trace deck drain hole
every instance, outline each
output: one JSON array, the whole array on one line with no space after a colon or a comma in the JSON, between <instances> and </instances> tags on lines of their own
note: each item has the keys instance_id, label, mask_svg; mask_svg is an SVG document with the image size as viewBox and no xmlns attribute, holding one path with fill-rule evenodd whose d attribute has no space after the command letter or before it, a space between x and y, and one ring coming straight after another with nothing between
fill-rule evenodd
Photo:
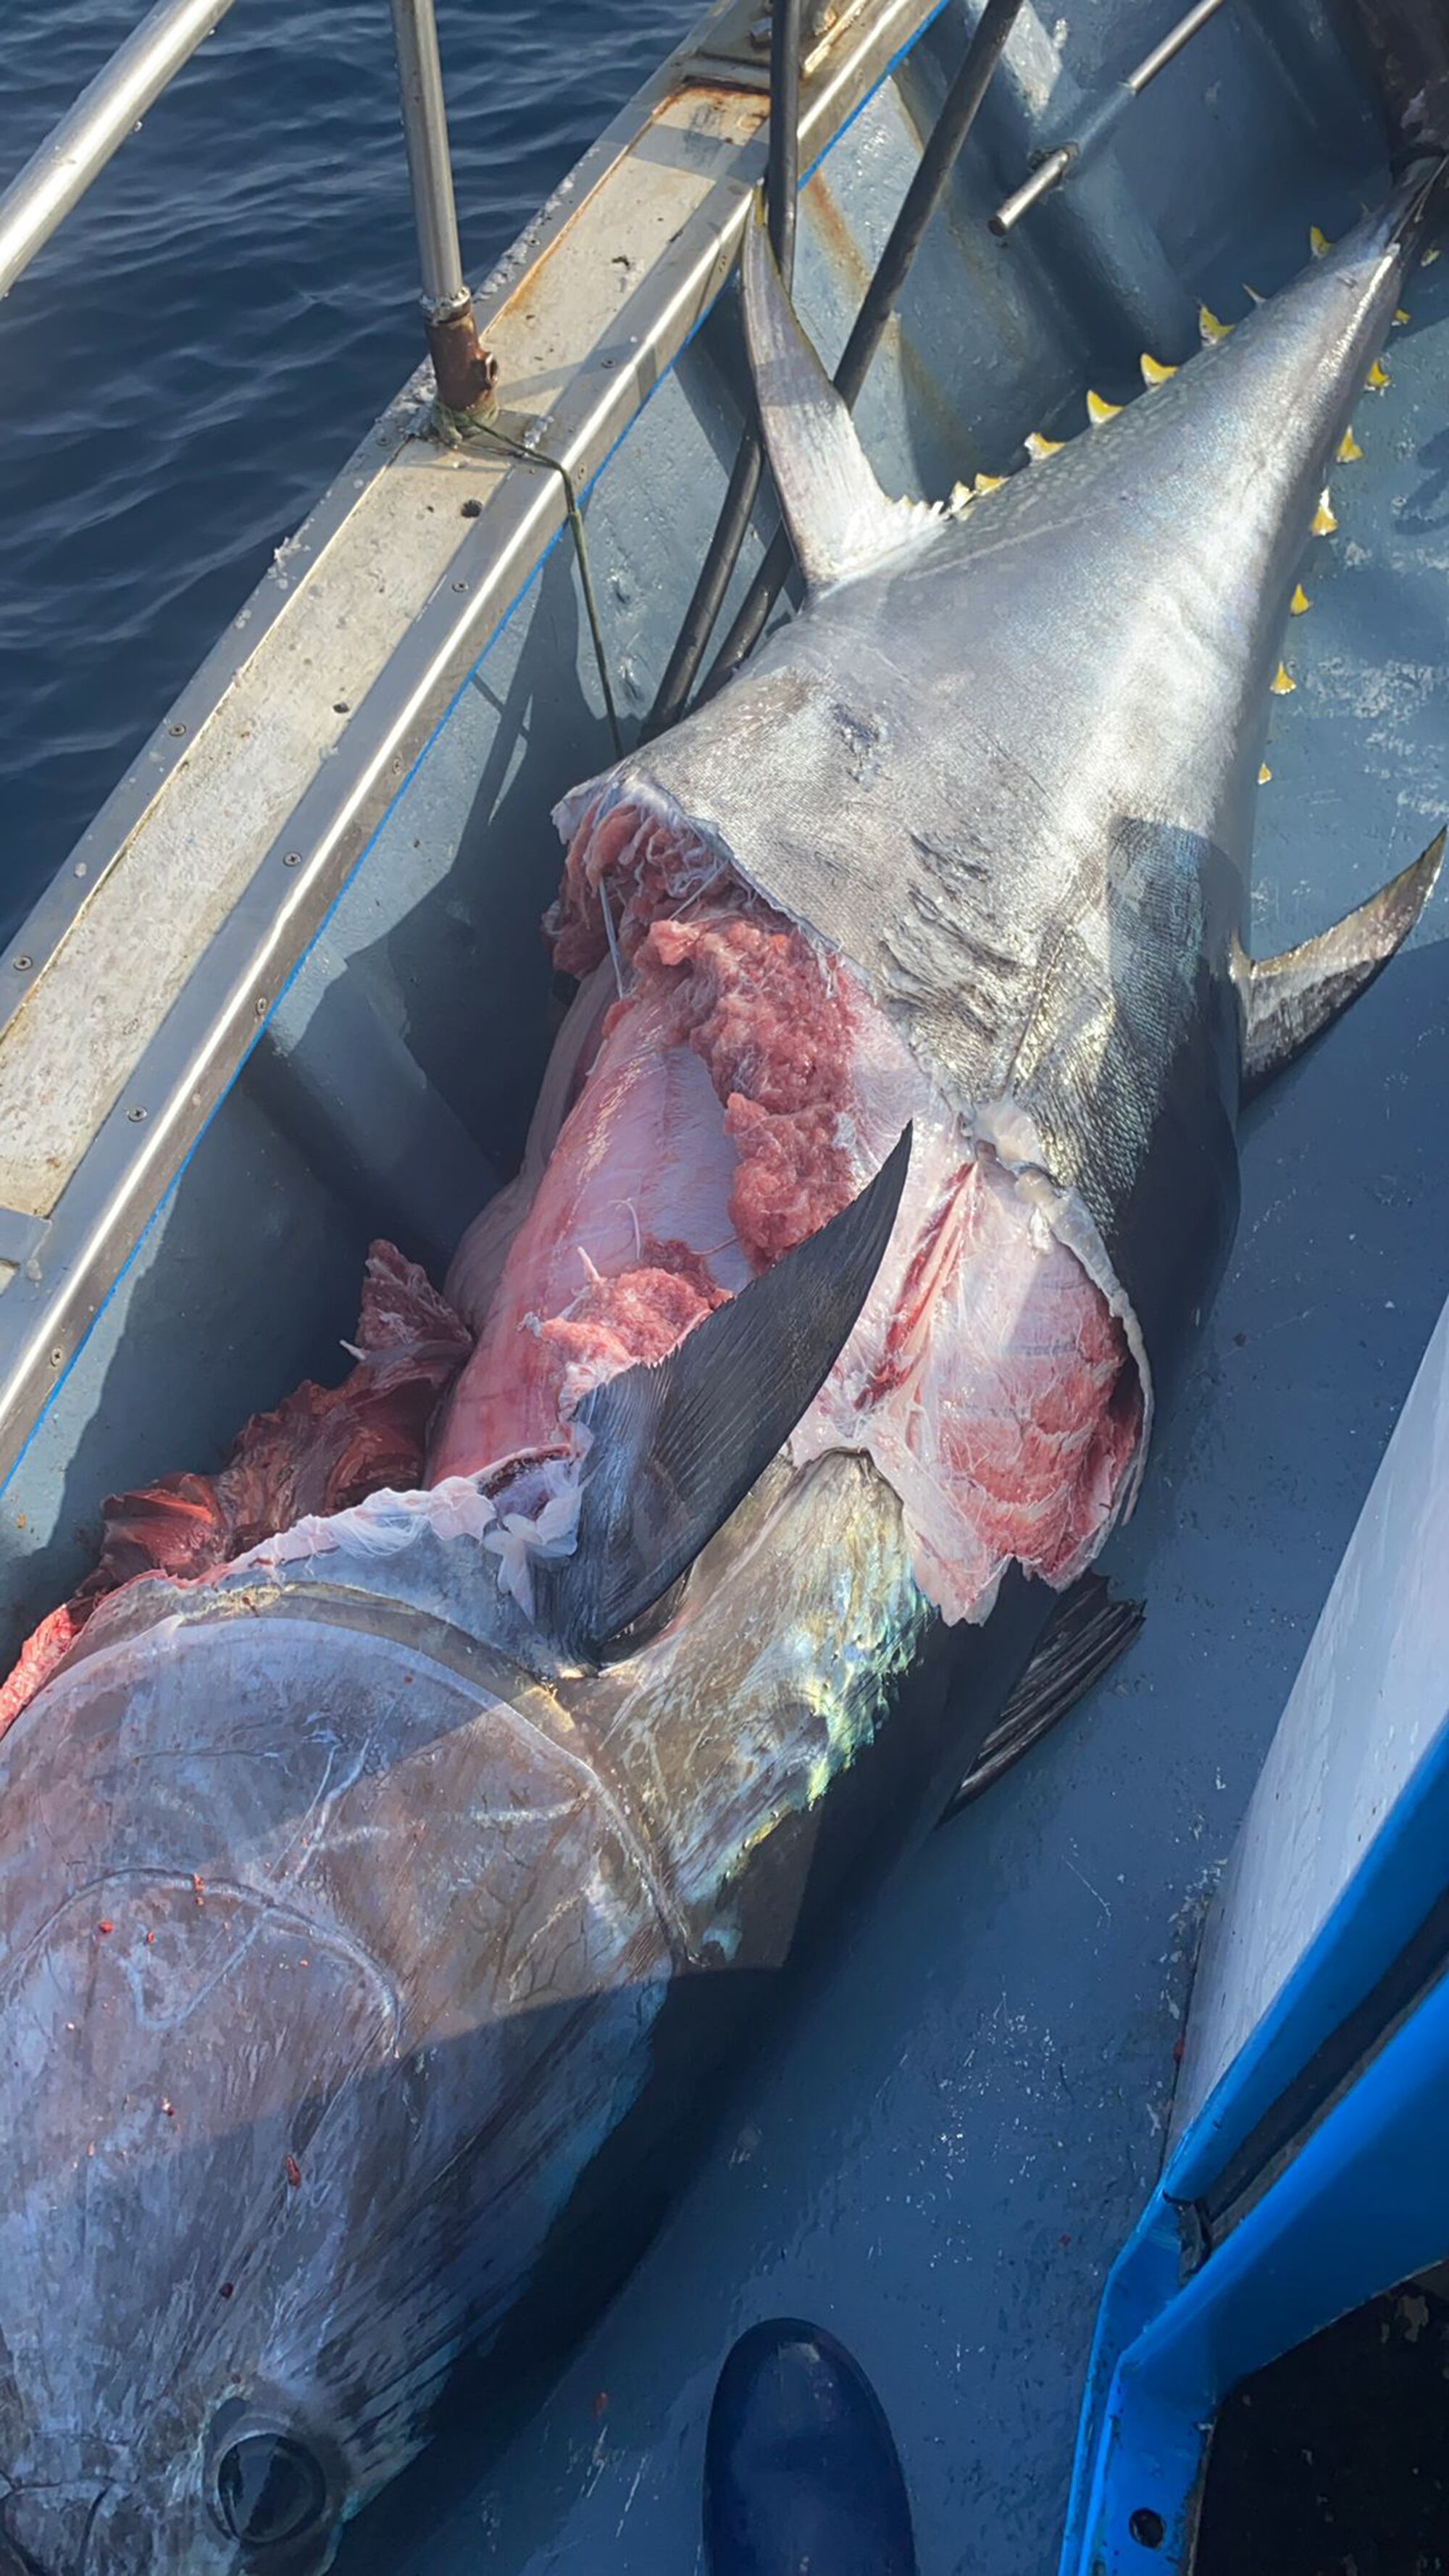
<instances>
[{"instance_id":1,"label":"deck drain hole","mask_svg":"<svg viewBox=\"0 0 1449 2576\"><path fill-rule=\"evenodd\" d=\"M1156 2550L1161 2547L1166 2536L1166 2526L1163 2518L1154 2508L1145 2507L1134 2510L1128 2522L1131 2538L1144 2548Z\"/></svg>"}]
</instances>

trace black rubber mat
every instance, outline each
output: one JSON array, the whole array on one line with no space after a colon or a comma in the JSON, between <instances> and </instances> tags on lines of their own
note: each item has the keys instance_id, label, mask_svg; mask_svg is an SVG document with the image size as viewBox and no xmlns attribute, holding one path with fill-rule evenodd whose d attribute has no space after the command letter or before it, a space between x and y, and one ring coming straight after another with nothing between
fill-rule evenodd
<instances>
[{"instance_id":1,"label":"black rubber mat","mask_svg":"<svg viewBox=\"0 0 1449 2576\"><path fill-rule=\"evenodd\" d=\"M1449 2303L1437 2285L1411 2282L1376 2298L1240 2385L1223 2404L1211 2450L1194 2576L1445 2576L1449 2568Z\"/></svg>"}]
</instances>

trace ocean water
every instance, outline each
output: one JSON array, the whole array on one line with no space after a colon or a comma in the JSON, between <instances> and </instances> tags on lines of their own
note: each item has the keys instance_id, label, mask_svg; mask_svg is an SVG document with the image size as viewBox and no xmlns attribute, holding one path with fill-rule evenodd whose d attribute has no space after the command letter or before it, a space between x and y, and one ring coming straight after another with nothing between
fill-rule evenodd
<instances>
[{"instance_id":1,"label":"ocean water","mask_svg":"<svg viewBox=\"0 0 1449 2576\"><path fill-rule=\"evenodd\" d=\"M239 0L0 308L0 938L14 928L252 584L422 353L416 262L387 0ZM595 135L699 14L699 0L438 0L465 271L475 285ZM141 15L146 0L5 0L0 12L0 185L5 184Z\"/></svg>"}]
</instances>

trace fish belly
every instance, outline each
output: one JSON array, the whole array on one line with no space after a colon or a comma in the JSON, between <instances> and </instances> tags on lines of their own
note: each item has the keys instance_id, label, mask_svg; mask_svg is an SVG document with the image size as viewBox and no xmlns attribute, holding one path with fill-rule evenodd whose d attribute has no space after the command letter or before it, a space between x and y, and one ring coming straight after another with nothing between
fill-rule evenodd
<instances>
[{"instance_id":1,"label":"fish belly","mask_svg":"<svg viewBox=\"0 0 1449 2576\"><path fill-rule=\"evenodd\" d=\"M917 1583L950 1621L983 1619L1011 1562L1057 1585L1071 1581L1095 1551L1120 1504L1141 1432L1141 1387L1120 1326L1099 1289L988 1147L974 1146L860 976L829 948L751 893L688 831L638 806L586 812L574 835L549 929L557 961L586 976L612 957L618 996L507 1255L474 1352L443 1411L429 1460L429 1479L504 1469L510 1457L569 1454L571 1418L586 1392L619 1369L662 1358L701 1318L838 1213L872 1177L908 1121L914 1134L911 1170L891 1246L856 1331L790 1444L796 1465L834 1449L867 1453L901 1499Z\"/></svg>"}]
</instances>

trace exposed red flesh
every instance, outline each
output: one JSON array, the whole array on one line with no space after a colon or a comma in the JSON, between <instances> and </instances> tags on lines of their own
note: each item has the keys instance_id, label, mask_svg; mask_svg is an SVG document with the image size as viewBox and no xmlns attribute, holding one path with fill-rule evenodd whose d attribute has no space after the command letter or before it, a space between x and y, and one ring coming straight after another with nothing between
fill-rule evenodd
<instances>
[{"instance_id":1,"label":"exposed red flesh","mask_svg":"<svg viewBox=\"0 0 1449 2576\"><path fill-rule=\"evenodd\" d=\"M485 1468L513 1453L557 1443L561 1422L591 1385L635 1357L659 1357L687 1327L749 1276L727 1211L734 1161L706 1073L688 1048L672 1043L673 1001L668 991L645 991L611 1013L593 1070L567 1120L508 1255L477 1348L438 1424L428 1481ZM616 1329L631 1307L642 1332L636 1349ZM610 1284L601 1300L595 1276Z\"/></svg>"},{"instance_id":2,"label":"exposed red flesh","mask_svg":"<svg viewBox=\"0 0 1449 2576\"><path fill-rule=\"evenodd\" d=\"M891 1248L855 1335L790 1446L800 1462L830 1447L866 1448L901 1496L921 1584L950 1618L982 1616L1009 1561L1064 1583L1088 1560L1117 1503L1141 1435L1141 1392L1120 1325L1074 1256L990 1153L973 1156L901 1039L851 972L733 880L697 837L628 802L606 811L596 798L574 834L550 928L559 962L587 969L607 953L604 905L632 985L609 1015L603 1046L515 1238L476 1351L443 1418L431 1476L466 1472L557 1437L588 1386L634 1361L656 1358L740 1281L729 1260L764 1269L839 1211L881 1164L908 1119L915 1133L911 1172ZM671 1273L666 1296L640 1211L646 1199L648 1236L672 1234L702 1262L708 1293L694 1312ZM708 1092L685 1074L686 1048L708 1075ZM581 1253L604 1278L585 1286Z\"/></svg>"},{"instance_id":3,"label":"exposed red flesh","mask_svg":"<svg viewBox=\"0 0 1449 2576\"><path fill-rule=\"evenodd\" d=\"M201 1578L306 1516L337 1513L380 1489L419 1484L431 1425L428 1483L567 1449L569 1419L588 1386L636 1361L660 1359L705 1315L835 1215L877 1170L909 1119L916 1142L894 1239L854 1336L790 1445L799 1463L833 1446L867 1450L901 1497L918 1580L949 1618L982 1616L1009 1561L1063 1584L1088 1560L1119 1499L1141 1436L1142 1395L1120 1326L1076 1259L988 1151L974 1157L899 1036L851 972L736 882L697 836L629 803L605 811L597 798L574 835L549 927L558 964L589 974L609 952L604 903L631 986L605 1014L597 985L571 1013L520 1179L465 1238L450 1279L479 1337L471 1358L469 1326L390 1245L371 1248L355 1368L337 1389L308 1385L246 1426L220 1475L177 1475L106 1504L104 1545L94 1572L32 1636L0 1694L0 1731L28 1704L105 1594L147 1572Z\"/></svg>"},{"instance_id":4,"label":"exposed red flesh","mask_svg":"<svg viewBox=\"0 0 1449 2576\"><path fill-rule=\"evenodd\" d=\"M1071 1581L1091 1557L1132 1463L1141 1429L1140 1390L1120 1326L1072 1253L1056 1240L994 1159L985 1153L975 1163L942 1172L913 1246L869 1302L863 1323L791 1445L800 1462L833 1447L866 1445L904 1503L918 1581L949 1616L978 1616L1010 1561L1058 1585Z\"/></svg>"},{"instance_id":5,"label":"exposed red flesh","mask_svg":"<svg viewBox=\"0 0 1449 2576\"><path fill-rule=\"evenodd\" d=\"M444 1286L446 1300L475 1335L480 1329L491 1305L512 1240L537 1190L567 1114L598 1051L605 1020L617 993L613 976L606 964L584 979L567 1013L549 1056L530 1126L520 1172L486 1204L465 1231L452 1258Z\"/></svg>"},{"instance_id":6,"label":"exposed red flesh","mask_svg":"<svg viewBox=\"0 0 1449 2576\"><path fill-rule=\"evenodd\" d=\"M274 1411L253 1417L242 1430L227 1466L214 1476L181 1472L105 1502L103 1542L96 1565L71 1598L34 1632L0 1691L0 1734L34 1696L105 1595L144 1574L163 1573L182 1580L203 1577L307 1515L339 1512L385 1486L406 1491L420 1482L430 1417L472 1345L469 1334L420 1269L387 1243L376 1242L368 1254L357 1334L359 1358L343 1382L330 1390L306 1381Z\"/></svg>"},{"instance_id":7,"label":"exposed red flesh","mask_svg":"<svg viewBox=\"0 0 1449 2576\"><path fill-rule=\"evenodd\" d=\"M562 1133L506 1263L478 1352L457 1387L430 1466L433 1478L470 1471L553 1437L592 1384L634 1361L658 1359L746 1277L813 1233L854 1195L854 1164L841 1138L857 1049L852 1001L832 969L801 933L723 880L690 915L644 922L628 887L619 896L636 970L630 993L608 1013L601 1052ZM658 883L660 835L634 830L611 839L635 850Z\"/></svg>"},{"instance_id":8,"label":"exposed red flesh","mask_svg":"<svg viewBox=\"0 0 1449 2576\"><path fill-rule=\"evenodd\" d=\"M596 799L570 840L559 894L543 924L558 968L581 977L605 959L609 944L604 909L606 899L619 953L629 960L654 922L728 876L723 864L694 833L654 816L647 808L625 800L604 812Z\"/></svg>"},{"instance_id":9,"label":"exposed red flesh","mask_svg":"<svg viewBox=\"0 0 1449 2576\"><path fill-rule=\"evenodd\" d=\"M850 1104L856 1029L846 987L803 935L758 903L721 891L710 908L689 919L655 922L636 953L641 989L664 983L674 996L676 1035L698 1055L724 1108L724 1129L739 1158L729 1208L736 1232L755 1266L762 1268L818 1230L853 1194L852 1163L842 1132Z\"/></svg>"}]
</instances>

